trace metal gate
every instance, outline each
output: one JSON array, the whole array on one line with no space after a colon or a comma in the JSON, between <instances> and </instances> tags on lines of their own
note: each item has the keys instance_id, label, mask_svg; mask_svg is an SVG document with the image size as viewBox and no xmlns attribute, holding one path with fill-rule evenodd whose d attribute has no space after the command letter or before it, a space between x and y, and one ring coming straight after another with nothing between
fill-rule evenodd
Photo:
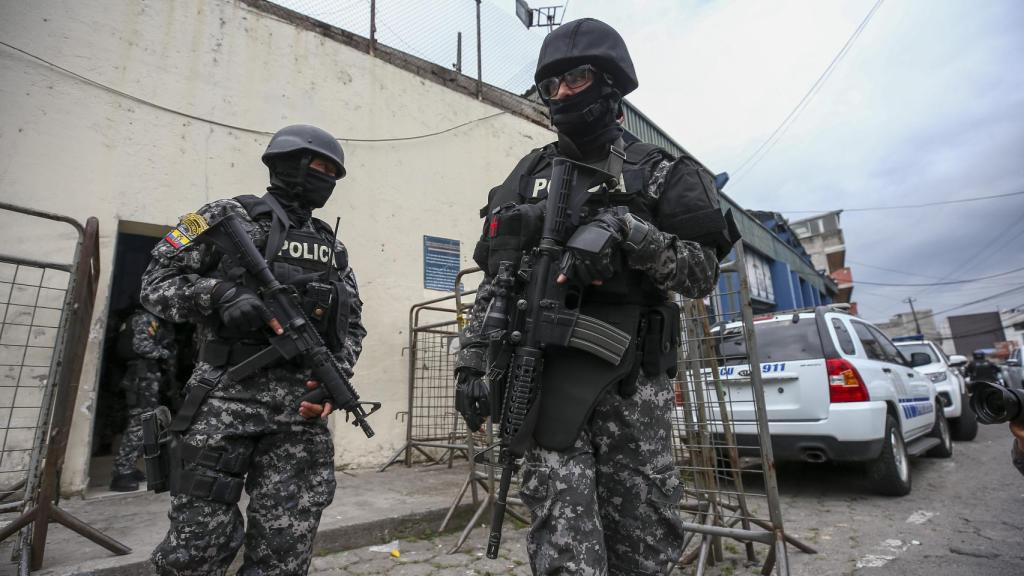
<instances>
[{"instance_id":1,"label":"metal gate","mask_svg":"<svg viewBox=\"0 0 1024 576\"><path fill-rule=\"evenodd\" d=\"M408 466L412 465L415 453L422 461L432 464L447 463L450 467L453 456L466 453L465 437L467 432L465 424L454 408L455 382L453 375L457 337L467 304L462 300L467 296L475 294L475 290L459 291L464 277L480 271L478 267L459 271L452 294L416 304L409 309L409 344L405 351L408 355L408 408L397 415L406 419L406 443L381 467L380 471L401 460Z\"/></svg>"},{"instance_id":2,"label":"metal gate","mask_svg":"<svg viewBox=\"0 0 1024 576\"><path fill-rule=\"evenodd\" d=\"M59 481L71 425L99 275L98 220L90 217L84 226L68 217L0 203L0 209L29 217L64 223L74 228L78 238L70 263L45 262L14 255L0 255L0 431L0 514L18 514L7 521L0 531L0 542L21 531L17 545L20 551L20 572L25 574L42 566L49 521L55 521L118 554L126 554L131 551L58 507Z\"/></svg>"},{"instance_id":3,"label":"metal gate","mask_svg":"<svg viewBox=\"0 0 1024 576\"><path fill-rule=\"evenodd\" d=\"M768 547L762 563L762 574L789 575L786 543L810 554L815 550L785 534L766 412L762 380L742 246L735 247L736 258L722 265L724 290L718 289L708 301L690 300L682 302L682 330L673 427L675 456L685 488L681 507L686 517L687 541L680 564L693 567L694 574L703 574L706 567L727 560L723 539L733 539L743 543L744 562L759 562L755 543ZM741 354L722 347L726 339L742 339Z\"/></svg>"}]
</instances>

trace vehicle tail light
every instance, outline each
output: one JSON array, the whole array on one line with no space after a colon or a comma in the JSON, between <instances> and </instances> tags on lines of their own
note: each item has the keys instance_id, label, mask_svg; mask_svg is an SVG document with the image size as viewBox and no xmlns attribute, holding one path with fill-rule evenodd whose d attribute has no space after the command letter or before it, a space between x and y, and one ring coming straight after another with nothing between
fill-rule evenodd
<instances>
[{"instance_id":1,"label":"vehicle tail light","mask_svg":"<svg viewBox=\"0 0 1024 576\"><path fill-rule=\"evenodd\" d=\"M826 360L829 381L830 401L834 403L869 401L868 392L863 380L857 370L846 359L839 358Z\"/></svg>"}]
</instances>

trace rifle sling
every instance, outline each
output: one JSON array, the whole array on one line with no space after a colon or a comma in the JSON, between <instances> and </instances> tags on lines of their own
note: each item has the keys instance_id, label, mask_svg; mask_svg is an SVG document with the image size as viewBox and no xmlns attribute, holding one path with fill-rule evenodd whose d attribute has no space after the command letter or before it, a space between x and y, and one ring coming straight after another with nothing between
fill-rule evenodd
<instances>
[{"instance_id":1,"label":"rifle sling","mask_svg":"<svg viewBox=\"0 0 1024 576\"><path fill-rule=\"evenodd\" d=\"M225 372L222 368L213 368L209 373L199 378L197 382L191 386L179 410L169 428L173 432L181 434L188 430L207 395L217 387Z\"/></svg>"}]
</instances>

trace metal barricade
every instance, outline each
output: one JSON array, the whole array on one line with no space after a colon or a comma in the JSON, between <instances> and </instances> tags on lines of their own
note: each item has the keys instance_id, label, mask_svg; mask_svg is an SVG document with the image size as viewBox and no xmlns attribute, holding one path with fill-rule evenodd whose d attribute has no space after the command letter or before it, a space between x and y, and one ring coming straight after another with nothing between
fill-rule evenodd
<instances>
[{"instance_id":1,"label":"metal barricade","mask_svg":"<svg viewBox=\"0 0 1024 576\"><path fill-rule=\"evenodd\" d=\"M681 508L686 518L687 539L680 565L693 566L695 574L703 574L706 567L726 560L723 539L733 539L743 543L745 562L758 562L756 543L768 547L762 563L762 574L789 575L786 543L810 554L815 550L785 534L777 485L763 389L762 365L759 361L742 246L736 246L736 259L722 265L724 289L712 294L710 307L699 299L682 302L682 330L678 372L675 380L674 445L676 459L685 488Z\"/></svg>"},{"instance_id":2,"label":"metal barricade","mask_svg":"<svg viewBox=\"0 0 1024 576\"><path fill-rule=\"evenodd\" d=\"M0 453L0 500L4 500L0 513L18 513L0 529L0 542L19 532L20 573L41 568L49 523L55 521L118 554L128 554L130 550L58 507L59 480L68 441L99 276L98 220L90 217L85 226L68 217L0 203L0 210L71 225L78 236L70 264L43 262L18 256L0 255L0 318L0 433L3 437Z\"/></svg>"},{"instance_id":3,"label":"metal barricade","mask_svg":"<svg viewBox=\"0 0 1024 576\"><path fill-rule=\"evenodd\" d=\"M455 281L455 293L412 305L409 315L408 373L408 408L395 416L406 418L406 442L378 471L383 471L401 459L407 467L412 465L415 452L424 461L431 464L451 463L454 456L466 453L466 426L454 407L455 386L454 365L461 314L467 305L462 301L465 297L475 294L475 290L459 291L463 277L479 271L478 267L459 271Z\"/></svg>"}]
</instances>

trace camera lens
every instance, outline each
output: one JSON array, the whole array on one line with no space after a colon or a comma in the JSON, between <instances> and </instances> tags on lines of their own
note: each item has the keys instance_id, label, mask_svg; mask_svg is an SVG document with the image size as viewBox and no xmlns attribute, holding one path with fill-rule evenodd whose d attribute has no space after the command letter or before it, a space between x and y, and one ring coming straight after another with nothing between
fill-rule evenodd
<instances>
[{"instance_id":1,"label":"camera lens","mask_svg":"<svg viewBox=\"0 0 1024 576\"><path fill-rule=\"evenodd\" d=\"M976 382L974 386L974 392L971 397L971 405L977 415L978 421L984 424L990 424L1003 423L1024 418L1024 391L1009 389L1003 386L986 382Z\"/></svg>"}]
</instances>

